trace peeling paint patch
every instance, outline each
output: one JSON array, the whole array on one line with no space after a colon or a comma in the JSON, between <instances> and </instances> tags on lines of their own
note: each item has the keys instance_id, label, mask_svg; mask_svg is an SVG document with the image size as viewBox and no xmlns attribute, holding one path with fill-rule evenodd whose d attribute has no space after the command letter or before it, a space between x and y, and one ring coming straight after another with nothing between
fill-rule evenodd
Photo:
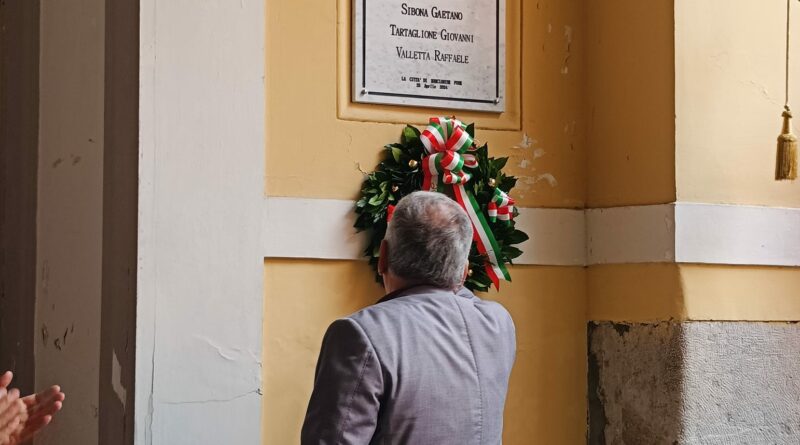
<instances>
[{"instance_id":1,"label":"peeling paint patch","mask_svg":"<svg viewBox=\"0 0 800 445\"><path fill-rule=\"evenodd\" d=\"M218 356L228 361L240 361L243 355L247 355L251 358L256 362L258 362L256 355L250 351L245 352L241 349L237 348L224 348L216 344L211 340L205 337L196 337L201 340L215 350Z\"/></svg>"},{"instance_id":2,"label":"peeling paint patch","mask_svg":"<svg viewBox=\"0 0 800 445\"><path fill-rule=\"evenodd\" d=\"M519 176L518 187L523 190L531 190L534 185L539 182L544 181L548 183L551 187L555 187L558 185L558 181L556 179L552 174L548 173L543 173L535 176Z\"/></svg>"},{"instance_id":3,"label":"peeling paint patch","mask_svg":"<svg viewBox=\"0 0 800 445\"><path fill-rule=\"evenodd\" d=\"M127 406L126 405L127 397L126 399L127 392L122 384L121 371L121 365L115 350L112 353L112 387L123 407Z\"/></svg>"},{"instance_id":4,"label":"peeling paint patch","mask_svg":"<svg viewBox=\"0 0 800 445\"><path fill-rule=\"evenodd\" d=\"M551 187L555 187L559 184L558 183L556 179L552 174L548 173L544 173L544 174L537 175L535 182L539 182L543 180L547 182Z\"/></svg>"},{"instance_id":5,"label":"peeling paint patch","mask_svg":"<svg viewBox=\"0 0 800 445\"><path fill-rule=\"evenodd\" d=\"M629 332L631 328L630 325L623 323L612 323L612 327L617 333L620 337L622 337L627 333Z\"/></svg>"},{"instance_id":6,"label":"peeling paint patch","mask_svg":"<svg viewBox=\"0 0 800 445\"><path fill-rule=\"evenodd\" d=\"M758 92L762 97L766 99L772 103L779 103L770 93L766 86L760 83L753 80L748 80L747 84Z\"/></svg>"},{"instance_id":7,"label":"peeling paint patch","mask_svg":"<svg viewBox=\"0 0 800 445\"><path fill-rule=\"evenodd\" d=\"M568 68L568 63L571 56L571 49L572 37L573 31L571 26L564 26L564 36L566 44L565 56L562 64L561 73L565 75L568 74L569 66Z\"/></svg>"},{"instance_id":8,"label":"peeling paint patch","mask_svg":"<svg viewBox=\"0 0 800 445\"><path fill-rule=\"evenodd\" d=\"M47 260L43 261L42 270L41 286L44 297L46 297L48 291L49 269L49 264Z\"/></svg>"},{"instance_id":9,"label":"peeling paint patch","mask_svg":"<svg viewBox=\"0 0 800 445\"><path fill-rule=\"evenodd\" d=\"M536 143L536 140L531 138L526 134L528 133L524 133L521 142L517 145L516 145L512 148L519 149L525 149L529 148L534 144Z\"/></svg>"},{"instance_id":10,"label":"peeling paint patch","mask_svg":"<svg viewBox=\"0 0 800 445\"><path fill-rule=\"evenodd\" d=\"M518 167L531 173L527 175L523 174L518 175L517 187L515 191L516 196L521 199L525 197L526 192L532 192L534 184L541 180L545 180L553 186L558 185L553 176L547 173L536 176L531 174L537 170L534 166L535 160L544 156L547 152L542 148L534 148L538 141L530 137L525 132L522 139L519 144L514 146L515 149L525 150L524 152L518 155L520 159ZM530 154L526 151L532 149Z\"/></svg>"}]
</instances>

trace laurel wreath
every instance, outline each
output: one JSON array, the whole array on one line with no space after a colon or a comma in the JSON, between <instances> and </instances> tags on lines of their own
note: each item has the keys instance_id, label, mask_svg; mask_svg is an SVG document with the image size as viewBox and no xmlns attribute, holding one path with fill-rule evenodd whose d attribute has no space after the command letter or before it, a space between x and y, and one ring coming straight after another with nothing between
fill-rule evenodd
<instances>
[{"instance_id":1,"label":"laurel wreath","mask_svg":"<svg viewBox=\"0 0 800 445\"><path fill-rule=\"evenodd\" d=\"M422 162L427 153L420 139L420 130L408 124L403 130L400 142L386 145L384 158L378 165L375 171L366 175L362 186L360 199L356 202L355 211L358 215L354 227L359 231L369 232L369 243L364 252L375 273L376 281L383 282L377 272L379 249L387 228L387 216L389 209L405 196L421 189L423 181ZM488 144L482 144L475 153L478 159L478 167L469 169L472 179L464 186L476 198L484 215L488 217L487 208L496 186L508 194L516 186L517 178L504 173L503 169L509 161L507 157L493 158L488 155ZM501 250L497 254L498 260L509 265L523 253L516 245L528 240L528 235L515 227L515 220L508 222L490 222L489 226ZM489 258L479 253L474 241L469 255L470 271L464 285L471 290L485 292L491 287L492 282L484 267ZM468 134L474 138L474 123L467 127ZM515 207L514 217L519 213Z\"/></svg>"}]
</instances>

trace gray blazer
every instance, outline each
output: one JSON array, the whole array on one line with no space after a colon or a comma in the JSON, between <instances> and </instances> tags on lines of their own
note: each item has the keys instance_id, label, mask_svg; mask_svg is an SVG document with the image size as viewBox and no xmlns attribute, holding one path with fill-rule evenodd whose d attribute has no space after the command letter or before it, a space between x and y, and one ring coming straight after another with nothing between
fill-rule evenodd
<instances>
[{"instance_id":1,"label":"gray blazer","mask_svg":"<svg viewBox=\"0 0 800 445\"><path fill-rule=\"evenodd\" d=\"M325 334L317 365L314 386L301 434L301 444L360 444L467 445L500 444L502 440L503 412L509 377L515 357L515 329L509 313L498 303L481 300L464 288L458 293L426 286L418 286L385 297L378 303L332 323Z\"/></svg>"}]
</instances>

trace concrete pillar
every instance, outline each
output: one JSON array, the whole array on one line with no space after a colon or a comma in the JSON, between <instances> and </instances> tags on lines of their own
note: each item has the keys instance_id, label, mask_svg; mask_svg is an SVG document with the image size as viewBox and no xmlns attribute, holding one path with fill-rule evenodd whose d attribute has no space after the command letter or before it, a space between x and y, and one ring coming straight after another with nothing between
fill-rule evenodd
<instances>
[{"instance_id":1,"label":"concrete pillar","mask_svg":"<svg viewBox=\"0 0 800 445\"><path fill-rule=\"evenodd\" d=\"M41 4L40 102L37 248L36 341L36 387L59 383L68 395L69 405L37 440L38 444L98 444L99 397L103 227L103 207L105 40L105 0L85 0L66 2L44 0Z\"/></svg>"}]
</instances>

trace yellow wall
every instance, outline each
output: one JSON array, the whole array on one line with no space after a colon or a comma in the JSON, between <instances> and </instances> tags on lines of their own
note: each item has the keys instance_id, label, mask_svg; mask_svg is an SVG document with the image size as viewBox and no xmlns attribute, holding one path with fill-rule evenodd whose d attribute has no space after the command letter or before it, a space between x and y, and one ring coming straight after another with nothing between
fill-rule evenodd
<instances>
[{"instance_id":1,"label":"yellow wall","mask_svg":"<svg viewBox=\"0 0 800 445\"><path fill-rule=\"evenodd\" d=\"M592 266L588 269L587 284L587 320L598 320L624 322L653 322L670 320L775 321L800 321L800 268L755 266L704 265L692 264L619 264L615 265Z\"/></svg>"},{"instance_id":2,"label":"yellow wall","mask_svg":"<svg viewBox=\"0 0 800 445\"><path fill-rule=\"evenodd\" d=\"M586 338L585 275L582 267L512 267L513 284L505 284L500 295L492 293L488 297L502 303L510 312L517 328L517 359L512 375L506 407L504 445L528 445L532 443L553 444L577 444L585 440L587 363Z\"/></svg>"},{"instance_id":3,"label":"yellow wall","mask_svg":"<svg viewBox=\"0 0 800 445\"><path fill-rule=\"evenodd\" d=\"M607 2L587 1L587 89L588 178L587 201L589 207L667 203L672 201L798 207L800 203L800 182L774 182L775 150L783 98L786 3L751 0L722 1L662 0L651 2L615 0ZM588 319L646 322L669 320L747 320L778 321L799 320L800 269L790 268L656 264L621 264L590 266L587 273ZM800 85L800 62L796 57L791 69L793 82ZM795 88L791 100L800 110L800 89ZM800 7L795 7L792 16L794 26L800 23ZM800 33L795 33L791 45L800 49Z\"/></svg>"},{"instance_id":4,"label":"yellow wall","mask_svg":"<svg viewBox=\"0 0 800 445\"><path fill-rule=\"evenodd\" d=\"M644 322L685 318L685 311L679 265L666 264L642 264L598 265L589 267L587 274L587 320L631 321Z\"/></svg>"},{"instance_id":5,"label":"yellow wall","mask_svg":"<svg viewBox=\"0 0 800 445\"><path fill-rule=\"evenodd\" d=\"M689 0L536 1L507 0L507 64L508 112L501 114L463 112L460 119L478 124L478 140L489 142L494 156L511 156L508 170L522 179L513 194L520 206L573 208L655 204L683 201L800 206L800 183L774 183L772 173L782 94L782 5L755 0L697 2ZM649 322L671 320L799 320L800 269L662 264L622 264L584 268L514 267L514 283L489 296L506 304L518 324L519 358L513 372L506 415L506 444L573 444L585 441L586 320ZM373 170L384 144L397 139L404 122L421 125L438 110L350 104L350 1L266 0L267 137L265 190L268 196L351 199L357 196L363 172ZM313 369L323 332L330 321L371 303L382 294L364 262L266 259L265 263L264 444L296 443L313 377ZM800 33L795 33L795 48L800 48Z\"/></svg>"},{"instance_id":6,"label":"yellow wall","mask_svg":"<svg viewBox=\"0 0 800 445\"><path fill-rule=\"evenodd\" d=\"M384 144L397 140L404 123L424 124L428 117L453 111L354 104L350 103L350 0L324 2L305 0L267 0L266 72L266 194L270 196L347 199L356 198L365 171L374 170ZM507 170L521 178L513 194L520 206L583 208L585 191L585 123L583 106L584 68L583 46L584 14L581 2L507 0L507 112L501 114L460 112L458 118L477 124L477 140L488 142L493 156L511 156ZM491 297L501 300L511 312L518 326L519 356L512 377L506 416L506 444L529 444L532 440L550 444L575 444L585 437L586 344L583 268L517 267L512 272L515 282ZM324 330L331 321L373 302L383 294L362 262L266 259L265 264L264 387L264 444L273 445L296 444L313 378L314 365Z\"/></svg>"},{"instance_id":7,"label":"yellow wall","mask_svg":"<svg viewBox=\"0 0 800 445\"><path fill-rule=\"evenodd\" d=\"M781 113L784 100L784 69L786 1L738 0L734 1L714 0L705 1L675 0L676 126L676 143L677 193L679 201L727 203L795 207L800 206L800 182L774 182L776 139L781 129ZM800 5L794 4L792 18L795 29L791 44L795 55L791 70L793 87L791 99L796 115L800 116L800 59L797 55L800 50Z\"/></svg>"},{"instance_id":8,"label":"yellow wall","mask_svg":"<svg viewBox=\"0 0 800 445\"><path fill-rule=\"evenodd\" d=\"M605 1L586 1L586 68L585 105L587 117L587 203L589 207L666 203L675 201L800 207L800 182L774 182L774 155L784 97L785 3L754 0L723 1L661 0L646 2L631 0ZM790 70L793 85L800 85L800 58L794 57ZM800 88L794 87L789 101L800 111ZM792 24L800 24L800 6L792 10ZM791 46L800 49L800 33L794 31Z\"/></svg>"},{"instance_id":9,"label":"yellow wall","mask_svg":"<svg viewBox=\"0 0 800 445\"><path fill-rule=\"evenodd\" d=\"M587 67L585 105L588 138L587 161L587 204L591 208L627 205L668 203L675 201L674 133L673 0L656 0L652 1L626 0L585 1L587 20L586 45Z\"/></svg>"},{"instance_id":10,"label":"yellow wall","mask_svg":"<svg viewBox=\"0 0 800 445\"><path fill-rule=\"evenodd\" d=\"M740 320L763 321L796 321L800 319L800 268L751 266L689 265L680 266L688 318L695 320Z\"/></svg>"},{"instance_id":11,"label":"yellow wall","mask_svg":"<svg viewBox=\"0 0 800 445\"><path fill-rule=\"evenodd\" d=\"M383 144L397 140L403 125L389 122L410 122L422 124L431 116L452 111L349 104L349 0L323 2L308 0L267 0L266 68L267 72L267 111L266 194L276 196L352 199L357 195L362 177L360 170L373 171ZM536 3L507 0L507 78L511 111L498 116L491 113L457 113L461 120L478 124L478 139L489 143L493 156L512 156L508 170L521 178L514 194L520 206L583 207L585 186L584 175L585 140L582 95L584 61L581 48L583 13L580 2L540 1ZM509 128L513 130L488 130L488 128ZM305 62L295 63L300 56ZM522 139L528 135L529 144Z\"/></svg>"},{"instance_id":12,"label":"yellow wall","mask_svg":"<svg viewBox=\"0 0 800 445\"><path fill-rule=\"evenodd\" d=\"M504 285L502 295L494 293L488 296L506 305L517 325L518 353L510 384L505 420L504 443L526 445L534 441L550 444L576 444L585 438L585 390L586 380L585 287L583 270L579 268L557 267L513 267L515 283ZM268 259L265 263L264 380L264 444L269 445L298 444L300 429L313 382L314 367L324 331L330 322L370 304L382 296L381 289L369 279L371 272L364 261L316 261Z\"/></svg>"},{"instance_id":13,"label":"yellow wall","mask_svg":"<svg viewBox=\"0 0 800 445\"><path fill-rule=\"evenodd\" d=\"M382 295L381 289L371 278L371 273L366 262L344 261L300 261L268 259L265 263L264 347L263 356L264 374L263 393L263 413L264 445L299 444L299 434L312 386L316 361L324 332L332 321L369 305Z\"/></svg>"}]
</instances>

